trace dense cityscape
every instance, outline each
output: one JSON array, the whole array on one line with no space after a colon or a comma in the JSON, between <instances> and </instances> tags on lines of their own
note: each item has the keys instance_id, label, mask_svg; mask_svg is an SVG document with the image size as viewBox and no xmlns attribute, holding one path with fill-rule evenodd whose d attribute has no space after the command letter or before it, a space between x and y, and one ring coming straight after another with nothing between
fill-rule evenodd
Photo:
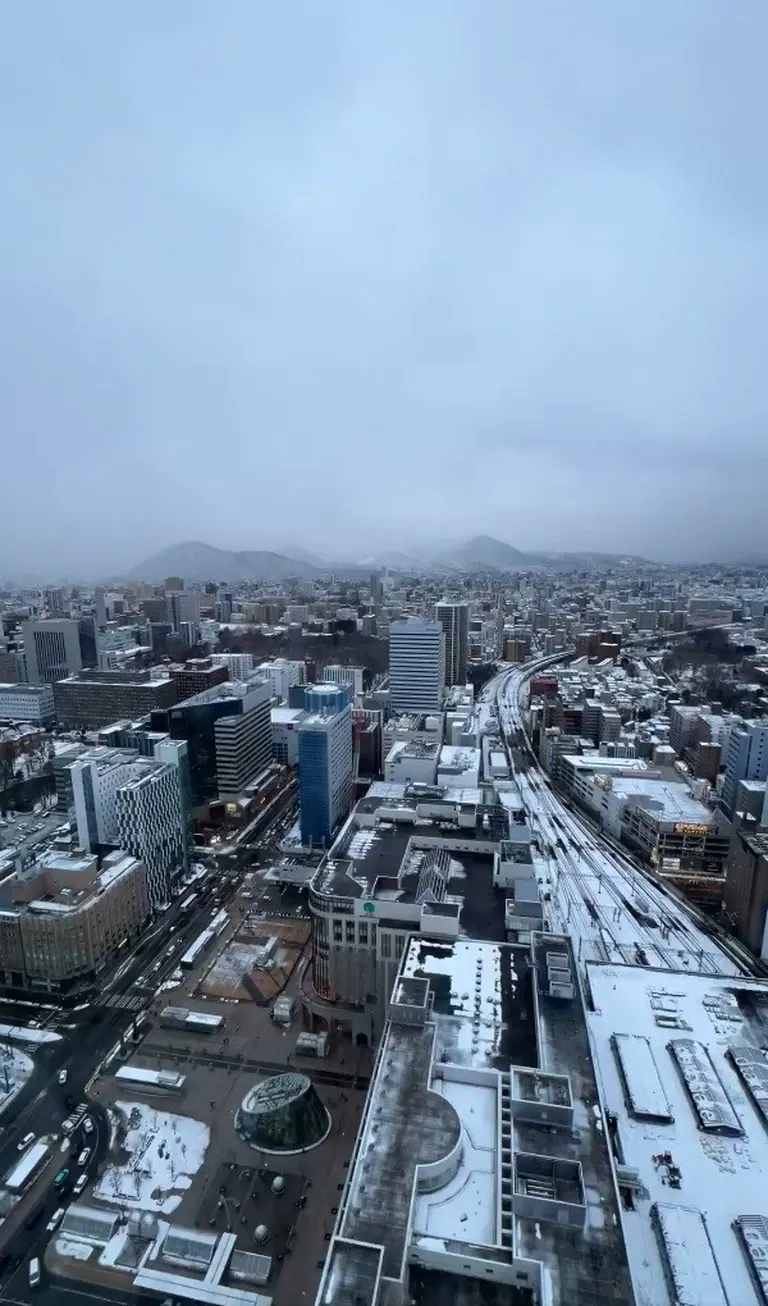
<instances>
[{"instance_id":1,"label":"dense cityscape","mask_svg":"<svg viewBox=\"0 0 768 1306\"><path fill-rule=\"evenodd\" d=\"M507 545L483 537L449 563L323 568L276 555L250 555L249 576L159 575L167 554L143 564L144 578L0 588L0 1259L3 1300L162 1300L235 1306L429 1303L588 1306L598 1302L748 1304L768 1293L762 1256L768 1221L761 1213L768 1084L764 1031L768 991L768 573L755 567L672 567L628 557L544 558L508 566Z\"/></svg>"}]
</instances>

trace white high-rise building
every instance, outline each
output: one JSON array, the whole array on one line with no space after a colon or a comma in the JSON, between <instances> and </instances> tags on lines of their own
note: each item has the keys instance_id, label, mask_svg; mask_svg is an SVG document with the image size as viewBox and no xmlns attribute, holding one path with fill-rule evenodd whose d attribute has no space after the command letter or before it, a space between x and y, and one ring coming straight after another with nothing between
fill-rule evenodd
<instances>
[{"instance_id":1,"label":"white high-rise building","mask_svg":"<svg viewBox=\"0 0 768 1306\"><path fill-rule=\"evenodd\" d=\"M445 634L439 622L414 618L409 620L393 621L390 627L389 660L391 704L394 712L432 712L440 710L445 682Z\"/></svg>"},{"instance_id":2,"label":"white high-rise building","mask_svg":"<svg viewBox=\"0 0 768 1306\"><path fill-rule=\"evenodd\" d=\"M272 661L264 662L255 668L255 674L270 681L272 696L283 702L287 702L290 686L305 683L306 675L306 668L303 662L287 660L283 658L277 658Z\"/></svg>"},{"instance_id":3,"label":"white high-rise building","mask_svg":"<svg viewBox=\"0 0 768 1306\"><path fill-rule=\"evenodd\" d=\"M211 663L216 666L227 666L232 681L247 680L254 672L254 658L252 654L244 653L219 653L211 655Z\"/></svg>"},{"instance_id":4,"label":"white high-rise building","mask_svg":"<svg viewBox=\"0 0 768 1306\"><path fill-rule=\"evenodd\" d=\"M443 600L436 604L435 610L436 618L443 630L445 637L445 685L466 685L469 641L469 605L465 602L455 602Z\"/></svg>"},{"instance_id":5,"label":"white high-rise building","mask_svg":"<svg viewBox=\"0 0 768 1306\"><path fill-rule=\"evenodd\" d=\"M187 835L181 773L178 765L140 756L135 750L98 746L87 751L68 768L71 776L79 846L88 853L101 853L106 849L119 847L143 861L146 867L150 900L154 906L168 900L173 879L187 864Z\"/></svg>"}]
</instances>

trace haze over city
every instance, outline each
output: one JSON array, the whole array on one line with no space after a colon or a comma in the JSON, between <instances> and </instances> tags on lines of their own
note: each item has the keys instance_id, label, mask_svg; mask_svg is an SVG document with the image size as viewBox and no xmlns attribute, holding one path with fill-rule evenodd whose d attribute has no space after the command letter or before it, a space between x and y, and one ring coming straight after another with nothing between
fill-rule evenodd
<instances>
[{"instance_id":1,"label":"haze over city","mask_svg":"<svg viewBox=\"0 0 768 1306\"><path fill-rule=\"evenodd\" d=\"M765 554L766 418L766 104L761 63L768 30L765 6L749 0L728 11L708 0L620 5L611 0L541 6L425 0L417 4L188 4L118 6L75 0L64 6L25 2L4 14L0 100L4 139L0 333L4 488L0 575L94 576L123 572L160 547L195 537L227 549L306 547L327 557L362 558L385 549L430 552L484 531L523 549L605 550L680 561Z\"/></svg>"}]
</instances>

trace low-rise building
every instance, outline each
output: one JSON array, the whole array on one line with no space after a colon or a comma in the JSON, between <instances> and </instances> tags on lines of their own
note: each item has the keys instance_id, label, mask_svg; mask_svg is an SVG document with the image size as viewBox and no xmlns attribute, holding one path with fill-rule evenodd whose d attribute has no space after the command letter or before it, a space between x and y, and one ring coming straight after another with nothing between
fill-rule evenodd
<instances>
[{"instance_id":1,"label":"low-rise building","mask_svg":"<svg viewBox=\"0 0 768 1306\"><path fill-rule=\"evenodd\" d=\"M176 702L177 694L175 682L165 673L151 669L140 671L84 671L55 682L54 689L56 714L60 724L70 729L91 730L106 726L122 718L137 719L153 711L167 709Z\"/></svg>"},{"instance_id":2,"label":"low-rise building","mask_svg":"<svg viewBox=\"0 0 768 1306\"><path fill-rule=\"evenodd\" d=\"M44 727L50 725L55 719L54 691L50 684L0 683L0 721L17 722L27 722Z\"/></svg>"},{"instance_id":3,"label":"low-rise building","mask_svg":"<svg viewBox=\"0 0 768 1306\"><path fill-rule=\"evenodd\" d=\"M97 856L81 852L48 852L42 860L15 872L0 883L0 973L6 986L54 992L64 991L77 983L96 979L117 956L120 946L136 938L151 914L146 867L132 855L119 850L104 858L100 869Z\"/></svg>"}]
</instances>

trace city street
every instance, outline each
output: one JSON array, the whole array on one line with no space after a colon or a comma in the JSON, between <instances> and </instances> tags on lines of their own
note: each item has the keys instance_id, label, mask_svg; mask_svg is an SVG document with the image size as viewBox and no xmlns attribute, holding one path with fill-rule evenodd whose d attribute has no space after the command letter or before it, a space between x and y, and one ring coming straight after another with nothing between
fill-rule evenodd
<instances>
[{"instance_id":1,"label":"city street","mask_svg":"<svg viewBox=\"0 0 768 1306\"><path fill-rule=\"evenodd\" d=\"M15 1000L0 1004L0 1022L27 1026L35 1019L61 1039L35 1047L35 1071L0 1120L0 1174L6 1174L19 1158L18 1143L27 1134L60 1134L63 1121L79 1103L87 1101L86 1088L98 1067L121 1038L130 1039L133 1024L153 1002L159 989L178 965L179 959L211 918L211 900L218 897L221 909L236 895L248 862L252 867L268 855L270 831L284 818L288 804L281 806L259 838L259 850L246 843L219 868L192 887L199 897L189 915L180 912L182 893L95 994L72 1010L49 1003L43 1007ZM94 1302L122 1304L136 1298L45 1283L32 1290L28 1282L29 1261L43 1250L48 1239L46 1224L67 1196L53 1192L53 1179L59 1167L55 1157L21 1200L14 1214L0 1227L0 1306L34 1302L49 1306ZM93 1148L87 1169L92 1172L107 1153L110 1129L105 1109L89 1102L89 1115L96 1129L86 1136L81 1126L74 1132L66 1159L71 1164L85 1146ZM68 1072L65 1084L59 1084L58 1075L63 1068Z\"/></svg>"}]
</instances>

